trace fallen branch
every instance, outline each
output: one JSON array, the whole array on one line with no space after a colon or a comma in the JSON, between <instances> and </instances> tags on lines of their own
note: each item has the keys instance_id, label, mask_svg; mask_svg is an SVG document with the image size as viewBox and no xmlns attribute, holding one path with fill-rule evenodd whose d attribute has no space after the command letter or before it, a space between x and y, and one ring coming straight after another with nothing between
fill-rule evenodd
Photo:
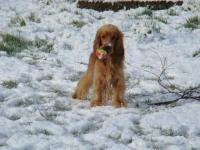
<instances>
[{"instance_id":1,"label":"fallen branch","mask_svg":"<svg viewBox=\"0 0 200 150\"><path fill-rule=\"evenodd\" d=\"M89 65L87 63L81 62L76 62L83 65Z\"/></svg>"},{"instance_id":2,"label":"fallen branch","mask_svg":"<svg viewBox=\"0 0 200 150\"><path fill-rule=\"evenodd\" d=\"M157 83L161 86L164 91L170 94L174 94L178 97L175 99L163 102L151 103L148 105L166 105L170 104L175 103L182 99L191 99L200 101L200 84L196 86L192 87L185 88L183 89L176 86L170 82L168 77L167 76L167 70L169 69L170 65L167 64L167 59L165 58L161 58L160 54L159 56L161 63L161 71L158 75L147 70L144 70L154 75L156 78Z\"/></svg>"}]
</instances>

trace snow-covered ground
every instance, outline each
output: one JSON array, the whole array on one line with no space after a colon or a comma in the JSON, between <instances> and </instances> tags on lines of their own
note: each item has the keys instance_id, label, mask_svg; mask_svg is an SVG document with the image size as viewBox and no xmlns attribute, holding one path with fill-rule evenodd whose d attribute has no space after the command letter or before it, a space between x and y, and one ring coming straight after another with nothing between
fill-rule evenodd
<instances>
[{"instance_id":1,"label":"snow-covered ground","mask_svg":"<svg viewBox=\"0 0 200 150\"><path fill-rule=\"evenodd\" d=\"M200 102L192 100L180 100L176 105L162 106L151 106L147 104L173 99L171 95L164 95L160 92L162 89L155 80L154 74L159 74L161 67L161 59L166 59L170 67L167 72L171 83L183 88L200 84L200 56L193 57L194 53L200 51L200 29L192 30L184 27L184 23L191 16L200 15L200 4L198 0L187 3L179 7L173 7L168 10L153 11L152 17L145 8L132 9L127 11L123 10L118 12L108 11L101 13L91 10L78 9L73 1L63 0L0 0L0 34L10 34L22 37L28 40L43 39L53 44L53 48L50 52L32 46L13 56L8 55L5 51L0 51L0 150L101 150L105 149L122 150L200 150ZM112 23L119 27L124 34L124 42L126 51L125 66L126 83L127 87L125 95L129 107L116 109L109 104L101 107L89 108L90 93L85 101L72 100L71 95L81 75L86 69L89 55L92 50L92 43L97 29L102 25L107 23ZM18 23L21 18L25 23Z\"/></svg>"}]
</instances>

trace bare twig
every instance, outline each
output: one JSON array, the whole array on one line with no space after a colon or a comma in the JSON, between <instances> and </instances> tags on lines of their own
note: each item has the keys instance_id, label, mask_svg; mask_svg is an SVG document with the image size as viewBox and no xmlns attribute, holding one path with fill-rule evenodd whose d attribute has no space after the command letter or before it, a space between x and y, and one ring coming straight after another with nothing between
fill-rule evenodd
<instances>
[{"instance_id":1,"label":"bare twig","mask_svg":"<svg viewBox=\"0 0 200 150\"><path fill-rule=\"evenodd\" d=\"M87 63L81 62L75 62L83 65L89 65Z\"/></svg>"},{"instance_id":2,"label":"bare twig","mask_svg":"<svg viewBox=\"0 0 200 150\"><path fill-rule=\"evenodd\" d=\"M158 56L160 60L161 64L161 72L158 74L152 72L147 70L143 70L150 73L156 77L156 79L157 83L161 86L163 90L167 92L169 94L174 94L178 97L177 98L169 101L154 103L148 104L151 105L166 105L170 104L175 103L181 99L187 99L200 100L200 84L194 87L190 87L183 89L182 89L177 86L176 86L170 82L168 77L167 76L167 71L172 64L170 65L168 65L167 60L165 57L163 58L157 53L156 53Z\"/></svg>"}]
</instances>

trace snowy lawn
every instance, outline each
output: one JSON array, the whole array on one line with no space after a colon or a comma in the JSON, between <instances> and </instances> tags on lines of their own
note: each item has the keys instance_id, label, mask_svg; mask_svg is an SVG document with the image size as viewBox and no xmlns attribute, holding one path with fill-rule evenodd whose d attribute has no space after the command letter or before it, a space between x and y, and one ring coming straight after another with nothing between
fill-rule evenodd
<instances>
[{"instance_id":1,"label":"snowy lawn","mask_svg":"<svg viewBox=\"0 0 200 150\"><path fill-rule=\"evenodd\" d=\"M200 102L191 99L179 101L173 105L161 106L152 106L147 104L175 99L173 94L164 94L162 88L156 81L155 75L159 75L162 66L161 60L166 59L169 66L167 73L169 81L175 86L183 89L200 84L200 2L196 0L190 1L179 7L175 6L167 10L153 11L146 8L140 8L117 12L107 11L100 13L93 10L78 9L73 1L65 0L0 0L0 150L101 150L105 149L122 150L200 150ZM102 25L107 23L111 23L117 26L124 34L124 43L126 52L125 63L126 89L125 97L129 108L114 109L109 102L106 106L89 108L90 93L85 101L72 100L71 95L81 75L86 69L89 55L92 50L92 43L97 29Z\"/></svg>"}]
</instances>

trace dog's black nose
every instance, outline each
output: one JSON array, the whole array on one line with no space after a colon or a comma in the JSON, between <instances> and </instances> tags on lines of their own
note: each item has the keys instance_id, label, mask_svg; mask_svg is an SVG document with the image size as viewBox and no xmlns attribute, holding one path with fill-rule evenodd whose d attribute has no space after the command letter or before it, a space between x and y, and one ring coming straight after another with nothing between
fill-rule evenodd
<instances>
[{"instance_id":1,"label":"dog's black nose","mask_svg":"<svg viewBox=\"0 0 200 150\"><path fill-rule=\"evenodd\" d=\"M112 46L111 45L107 45L103 47L104 50L108 52L112 50Z\"/></svg>"}]
</instances>

